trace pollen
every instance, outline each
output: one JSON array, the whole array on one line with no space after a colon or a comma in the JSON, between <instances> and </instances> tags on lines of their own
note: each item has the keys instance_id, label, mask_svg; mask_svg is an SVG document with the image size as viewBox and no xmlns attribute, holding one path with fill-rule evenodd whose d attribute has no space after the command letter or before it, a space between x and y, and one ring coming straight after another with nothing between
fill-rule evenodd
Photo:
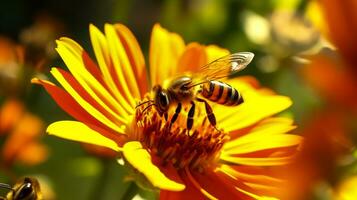
<instances>
[{"instance_id":1,"label":"pollen","mask_svg":"<svg viewBox=\"0 0 357 200\"><path fill-rule=\"evenodd\" d=\"M183 109L179 115L177 121L172 124L170 122L173 112L169 112L169 116L167 121L158 114L154 106L147 108L147 104L137 107L133 125L134 131L131 139L141 141L144 147L161 158L161 164L165 165L171 163L175 168L180 169L187 167L194 170L201 171L206 167L214 165L218 161L221 148L225 142L229 140L229 135L222 130L218 130L208 122L204 109L197 105L196 112L193 129L188 132L186 128L187 113L187 109Z\"/></svg>"}]
</instances>

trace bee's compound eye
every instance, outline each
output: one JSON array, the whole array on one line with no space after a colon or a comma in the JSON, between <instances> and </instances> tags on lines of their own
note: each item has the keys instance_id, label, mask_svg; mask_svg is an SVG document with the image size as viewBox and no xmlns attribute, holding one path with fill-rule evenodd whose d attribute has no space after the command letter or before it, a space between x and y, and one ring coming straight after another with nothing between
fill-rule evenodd
<instances>
[{"instance_id":1,"label":"bee's compound eye","mask_svg":"<svg viewBox=\"0 0 357 200\"><path fill-rule=\"evenodd\" d=\"M31 200L35 198L32 198L32 197L34 193L34 191L31 183L26 183L24 184L23 184L19 190L16 195L16 198L14 199L27 199Z\"/></svg>"},{"instance_id":2,"label":"bee's compound eye","mask_svg":"<svg viewBox=\"0 0 357 200\"><path fill-rule=\"evenodd\" d=\"M159 99L160 103L160 105L164 106L164 107L168 106L169 102L169 100L167 94L163 92L161 92L160 95Z\"/></svg>"}]
</instances>

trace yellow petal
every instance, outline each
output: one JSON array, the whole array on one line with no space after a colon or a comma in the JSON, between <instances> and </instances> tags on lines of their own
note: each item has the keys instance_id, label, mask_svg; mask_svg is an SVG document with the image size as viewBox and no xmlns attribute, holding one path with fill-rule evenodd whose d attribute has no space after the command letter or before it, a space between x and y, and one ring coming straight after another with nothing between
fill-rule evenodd
<instances>
[{"instance_id":1,"label":"yellow petal","mask_svg":"<svg viewBox=\"0 0 357 200\"><path fill-rule=\"evenodd\" d=\"M226 81L239 91L242 95L244 99L244 103L238 106L233 107L223 106L215 106L214 109L217 119L219 126L224 128L228 132L244 128L249 126L265 118L273 115L282 111L291 106L292 102L290 98L285 96L273 95L263 95L253 88L247 84L246 84L236 79L234 80L228 80Z\"/></svg>"},{"instance_id":2,"label":"yellow petal","mask_svg":"<svg viewBox=\"0 0 357 200\"><path fill-rule=\"evenodd\" d=\"M153 28L150 44L150 71L151 85L163 84L164 80L169 78L176 73L176 66L185 46L183 39L177 34L168 32L167 30L163 28L157 23Z\"/></svg>"},{"instance_id":3,"label":"yellow petal","mask_svg":"<svg viewBox=\"0 0 357 200\"><path fill-rule=\"evenodd\" d=\"M302 141L302 137L296 135L280 134L279 135L275 135L269 136L269 135L262 137L251 137L251 140L245 143L240 144L236 146L233 148L228 149L221 153L226 154L241 154L254 152L269 149L285 147L294 146L300 145Z\"/></svg>"},{"instance_id":4,"label":"yellow petal","mask_svg":"<svg viewBox=\"0 0 357 200\"><path fill-rule=\"evenodd\" d=\"M238 179L243 181L246 183L251 182L266 183L270 183L270 185L274 185L275 186L280 185L285 183L287 182L282 179L277 178L267 175L270 173L268 172L265 174L257 174L253 172L247 171L249 172L242 172L233 168L229 165L226 165L222 164L219 168L215 169L224 173L234 179Z\"/></svg>"},{"instance_id":5,"label":"yellow petal","mask_svg":"<svg viewBox=\"0 0 357 200\"><path fill-rule=\"evenodd\" d=\"M120 91L124 91L122 93L128 102L135 108L135 102L134 98L141 99L140 93L138 88L138 84L136 81L131 64L130 63L126 52L113 25L107 24L105 26L105 32L108 43L109 50L110 56L112 59L113 67L115 71L118 78L118 86Z\"/></svg>"},{"instance_id":6,"label":"yellow petal","mask_svg":"<svg viewBox=\"0 0 357 200\"><path fill-rule=\"evenodd\" d=\"M56 42L58 45L56 49L60 55L70 71L75 78L92 97L100 104L105 108L107 103L110 107L115 109L120 115L125 116L133 112L133 108L123 101L119 103L107 89L85 68L82 57L81 52L75 52L79 45L73 45L77 43L72 40L68 38L62 38Z\"/></svg>"},{"instance_id":7,"label":"yellow petal","mask_svg":"<svg viewBox=\"0 0 357 200\"><path fill-rule=\"evenodd\" d=\"M207 62L209 63L217 59L230 54L229 50L219 47L215 45L210 45L205 48L207 56Z\"/></svg>"},{"instance_id":8,"label":"yellow petal","mask_svg":"<svg viewBox=\"0 0 357 200\"><path fill-rule=\"evenodd\" d=\"M113 66L109 52L109 47L108 42L105 36L98 29L98 28L91 24L90 27L90 35L91 41L95 55L97 59L99 67L103 75L103 77L108 86L113 94L116 98L124 107L125 108L131 107L130 103L124 98L123 94L120 93L114 80L114 76L111 71L114 71Z\"/></svg>"},{"instance_id":9,"label":"yellow petal","mask_svg":"<svg viewBox=\"0 0 357 200\"><path fill-rule=\"evenodd\" d=\"M185 189L185 185L173 181L168 178L161 172L159 168L152 163L150 154L142 146L140 142L136 141L128 142L123 146L123 153L127 161L135 168L141 173L151 182L153 186L161 189L173 191L181 191Z\"/></svg>"},{"instance_id":10,"label":"yellow petal","mask_svg":"<svg viewBox=\"0 0 357 200\"><path fill-rule=\"evenodd\" d=\"M120 151L121 149L122 148L118 147L117 143L105 137L99 133L90 128L86 125L80 122L76 121L59 121L53 123L49 125L46 131L51 135L74 141L87 143L101 146L109 148L115 151Z\"/></svg>"},{"instance_id":11,"label":"yellow petal","mask_svg":"<svg viewBox=\"0 0 357 200\"><path fill-rule=\"evenodd\" d=\"M220 159L234 164L244 165L257 166L270 166L283 165L287 164L291 162L294 156L276 157L265 157L261 158L261 157L256 158L252 157L246 158L248 157L240 157L232 156L225 154L223 155L221 155Z\"/></svg>"},{"instance_id":12,"label":"yellow petal","mask_svg":"<svg viewBox=\"0 0 357 200\"><path fill-rule=\"evenodd\" d=\"M222 165L218 168L215 169L225 174L232 179L242 181L246 185L257 191L268 191L262 194L269 194L273 191L278 191L285 182L283 180L275 178L265 174L251 174L251 172L245 173L243 173L238 170L233 169L233 168L228 165ZM264 196L259 196L242 189L241 187L236 187L236 189L251 197L255 199L275 199L275 198Z\"/></svg>"},{"instance_id":13,"label":"yellow petal","mask_svg":"<svg viewBox=\"0 0 357 200\"><path fill-rule=\"evenodd\" d=\"M238 147L241 145L248 144L254 142L258 140L263 140L260 138L266 137L270 137L274 136L278 134L283 134L295 128L296 127L292 125L293 121L292 119L286 118L281 117L281 118L278 117L274 118L269 118L264 120L258 124L247 134L237 138L226 143L225 144L223 148L224 151L227 151L232 148Z\"/></svg>"},{"instance_id":14,"label":"yellow petal","mask_svg":"<svg viewBox=\"0 0 357 200\"><path fill-rule=\"evenodd\" d=\"M228 132L244 128L257 122L265 118L275 114L284 110L290 106L292 102L289 97L281 96L269 96L265 97L262 97L253 101L248 102L244 103L236 108L230 110L230 112L226 112L226 115L220 119L221 123L220 126L225 128ZM230 116L235 116L234 118Z\"/></svg>"},{"instance_id":15,"label":"yellow petal","mask_svg":"<svg viewBox=\"0 0 357 200\"><path fill-rule=\"evenodd\" d=\"M120 127L119 125L115 123L102 113L98 111L95 107L90 104L80 95L78 93L64 78L60 72L56 68L52 68L51 72L52 74L64 88L85 110L99 121L116 131L120 132ZM121 118L120 119L117 115L117 119L121 121L123 123L125 123L125 119Z\"/></svg>"},{"instance_id":16,"label":"yellow petal","mask_svg":"<svg viewBox=\"0 0 357 200\"><path fill-rule=\"evenodd\" d=\"M253 199L260 200L278 200L277 198L273 197L259 196L257 195L242 189L238 187L236 187L237 190L253 198Z\"/></svg>"},{"instance_id":17,"label":"yellow petal","mask_svg":"<svg viewBox=\"0 0 357 200\"><path fill-rule=\"evenodd\" d=\"M143 54L139 45L134 35L133 34L125 25L121 24L114 24L115 28L119 37L125 48L132 66L135 74L136 80L139 84L139 86L140 92L142 97L149 91L148 84L147 70L145 64L145 60Z\"/></svg>"},{"instance_id":18,"label":"yellow petal","mask_svg":"<svg viewBox=\"0 0 357 200\"><path fill-rule=\"evenodd\" d=\"M177 72L180 74L184 74L188 72L193 73L201 73L200 68L206 64L207 60L206 47L197 43L193 42L194 43L189 43L180 57L178 62L177 65Z\"/></svg>"}]
</instances>

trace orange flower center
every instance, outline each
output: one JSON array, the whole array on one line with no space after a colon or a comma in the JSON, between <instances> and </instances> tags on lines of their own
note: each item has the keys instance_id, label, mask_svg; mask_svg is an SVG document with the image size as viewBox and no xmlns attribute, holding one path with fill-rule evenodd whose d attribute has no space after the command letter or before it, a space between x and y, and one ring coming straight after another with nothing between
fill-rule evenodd
<instances>
[{"instance_id":1,"label":"orange flower center","mask_svg":"<svg viewBox=\"0 0 357 200\"><path fill-rule=\"evenodd\" d=\"M153 153L160 157L163 165L170 163L179 170L186 167L200 171L205 167L215 164L218 158L220 150L225 142L229 139L228 134L223 131L219 131L208 122L206 114L203 108L199 106L196 107L196 114L194 118L194 124L192 130L187 131L186 124L188 108L182 110L178 117L177 121L171 124L170 120L173 114L174 109L170 109L167 122L164 117L160 117L154 106L146 109L147 105L142 105L136 109L134 128L132 139L135 140L141 141L144 147L148 149Z\"/></svg>"}]
</instances>

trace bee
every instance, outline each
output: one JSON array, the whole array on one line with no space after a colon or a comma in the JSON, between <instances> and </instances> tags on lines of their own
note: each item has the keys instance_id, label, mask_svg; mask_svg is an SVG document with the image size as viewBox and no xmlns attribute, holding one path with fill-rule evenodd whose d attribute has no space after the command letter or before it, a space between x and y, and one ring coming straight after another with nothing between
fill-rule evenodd
<instances>
[{"instance_id":1,"label":"bee","mask_svg":"<svg viewBox=\"0 0 357 200\"><path fill-rule=\"evenodd\" d=\"M145 109L149 108L151 106L155 107L160 116L164 116L167 121L168 117L168 109L174 105L177 105L175 112L170 121L170 127L177 119L183 105L191 104L187 118L187 130L190 131L193 125L193 119L195 111L195 101L200 102L205 104L205 109L207 117L211 125L216 128L216 118L210 105L206 100L226 106L237 106L244 102L242 95L240 94L238 90L228 84L219 80L227 77L233 73L243 70L252 60L254 56L254 54L250 52L239 52L219 58L201 67L197 73L188 75L179 76L171 81L167 88L163 88L160 84L153 87L154 99L139 104L137 107L148 102L149 104Z\"/></svg>"},{"instance_id":2,"label":"bee","mask_svg":"<svg viewBox=\"0 0 357 200\"><path fill-rule=\"evenodd\" d=\"M41 194L39 182L35 179L34 178L24 177L17 181L13 187L7 184L1 183L0 184L0 188L2 188L10 190L6 195L6 197L0 197L0 200L41 200L42 198L42 194Z\"/></svg>"}]
</instances>

